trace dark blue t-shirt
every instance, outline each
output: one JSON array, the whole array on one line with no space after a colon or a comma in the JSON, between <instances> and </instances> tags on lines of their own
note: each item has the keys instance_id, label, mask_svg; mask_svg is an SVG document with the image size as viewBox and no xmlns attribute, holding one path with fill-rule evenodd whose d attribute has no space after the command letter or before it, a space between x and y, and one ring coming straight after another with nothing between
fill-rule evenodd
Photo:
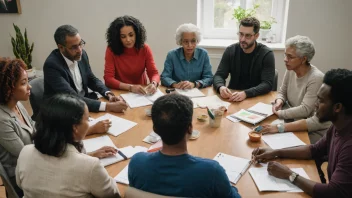
<instances>
[{"instance_id":1,"label":"dark blue t-shirt","mask_svg":"<svg viewBox=\"0 0 352 198\"><path fill-rule=\"evenodd\" d=\"M129 164L128 177L130 186L141 190L157 194L169 196L188 197L228 197L239 198L240 196L237 191L237 188L231 186L224 169L216 161L192 156L188 154L185 154L177 156L172 156L164 155L160 151L153 153L138 153L133 156Z\"/></svg>"}]
</instances>

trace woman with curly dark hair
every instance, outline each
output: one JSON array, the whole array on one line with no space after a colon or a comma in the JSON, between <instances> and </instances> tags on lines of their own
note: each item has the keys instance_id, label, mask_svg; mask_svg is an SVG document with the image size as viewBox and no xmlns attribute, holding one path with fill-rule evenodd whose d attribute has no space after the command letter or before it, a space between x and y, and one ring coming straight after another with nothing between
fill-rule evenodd
<instances>
[{"instance_id":1,"label":"woman with curly dark hair","mask_svg":"<svg viewBox=\"0 0 352 198\"><path fill-rule=\"evenodd\" d=\"M104 79L106 84L109 88L126 90L140 94L151 94L155 92L160 80L160 77L153 58L152 52L149 46L145 43L146 39L146 31L142 23L137 19L131 16L125 16L127 15L117 18L112 22L107 30L106 35L108 45L106 50L105 59L105 64ZM147 85L147 75L151 83L150 83L145 90L142 85Z\"/></svg>"},{"instance_id":2,"label":"woman with curly dark hair","mask_svg":"<svg viewBox=\"0 0 352 198\"><path fill-rule=\"evenodd\" d=\"M34 123L24 107L20 101L26 101L29 99L31 86L28 83L28 78L25 63L21 60L12 60L8 58L0 58L0 130L0 161L4 168L17 194L21 197L23 196L22 190L17 186L15 176L15 170L17 163L17 159L24 145L31 144L32 142L32 135L34 131Z\"/></svg>"}]
</instances>

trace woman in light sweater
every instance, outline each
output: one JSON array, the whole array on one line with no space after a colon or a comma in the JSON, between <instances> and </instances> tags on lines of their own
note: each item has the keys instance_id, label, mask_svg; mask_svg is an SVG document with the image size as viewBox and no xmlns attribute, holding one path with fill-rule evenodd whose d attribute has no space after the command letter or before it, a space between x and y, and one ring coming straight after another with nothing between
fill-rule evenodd
<instances>
[{"instance_id":1,"label":"woman in light sweater","mask_svg":"<svg viewBox=\"0 0 352 198\"><path fill-rule=\"evenodd\" d=\"M281 119L303 119L314 115L315 104L317 101L317 93L322 83L324 75L319 69L310 63L315 53L314 44L308 37L297 35L297 36L290 38L286 42L286 48L284 56L285 56L284 61L287 69L284 78L273 107L273 112Z\"/></svg>"},{"instance_id":2,"label":"woman in light sweater","mask_svg":"<svg viewBox=\"0 0 352 198\"><path fill-rule=\"evenodd\" d=\"M292 119L296 120L295 122L266 125L263 125L261 132L265 132L272 133L290 131L308 131L311 143L315 143L325 134L326 130L331 124L331 122L327 122L321 123L315 115L314 116L317 99L317 93L322 84L324 75L322 72L310 63L315 53L314 44L308 37L297 35L297 36L290 38L286 41L285 59L284 59L287 70L285 74L283 82L273 106L273 111L280 119Z\"/></svg>"},{"instance_id":3,"label":"woman in light sweater","mask_svg":"<svg viewBox=\"0 0 352 198\"><path fill-rule=\"evenodd\" d=\"M16 170L16 181L19 187L23 189L25 197L48 198L61 198L78 197L82 198L103 197L107 198L120 197L116 182L110 177L98 158L84 154L82 141L85 137L88 131L89 125L88 121L89 117L89 113L88 108L84 101L72 95L58 94L48 99L42 106L35 126L37 130L33 137L34 143L24 147L19 155Z\"/></svg>"}]
</instances>

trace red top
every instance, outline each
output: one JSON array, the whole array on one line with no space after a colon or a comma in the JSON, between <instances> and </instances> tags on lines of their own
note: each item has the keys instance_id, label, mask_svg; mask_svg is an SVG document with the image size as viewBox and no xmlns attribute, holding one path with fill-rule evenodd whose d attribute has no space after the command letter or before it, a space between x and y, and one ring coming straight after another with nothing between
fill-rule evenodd
<instances>
[{"instance_id":1,"label":"red top","mask_svg":"<svg viewBox=\"0 0 352 198\"><path fill-rule=\"evenodd\" d=\"M105 65L104 78L106 86L113 89L119 89L120 82L131 84L136 84L147 85L147 74L150 81L154 81L159 83L160 77L153 58L152 52L150 48L147 44L143 44L145 46L138 51L134 48L125 48L123 54L119 55L115 55L109 47L107 47L105 57Z\"/></svg>"}]
</instances>

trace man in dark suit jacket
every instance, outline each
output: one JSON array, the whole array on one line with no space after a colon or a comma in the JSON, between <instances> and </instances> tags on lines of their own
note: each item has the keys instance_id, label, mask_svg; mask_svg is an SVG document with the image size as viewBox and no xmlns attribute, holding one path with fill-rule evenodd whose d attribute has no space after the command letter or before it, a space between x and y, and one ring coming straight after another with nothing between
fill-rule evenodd
<instances>
[{"instance_id":1,"label":"man in dark suit jacket","mask_svg":"<svg viewBox=\"0 0 352 198\"><path fill-rule=\"evenodd\" d=\"M81 39L77 29L69 25L63 25L57 29L54 36L58 49L53 50L44 63L44 98L50 97L58 93L70 93L80 97L85 101L88 107L90 112L106 111L119 112L123 112L127 107L126 103L121 98L117 97L92 73L87 54L83 49L85 41ZM88 94L88 88L99 93L110 101L108 102L99 102L97 95L93 92Z\"/></svg>"}]
</instances>

